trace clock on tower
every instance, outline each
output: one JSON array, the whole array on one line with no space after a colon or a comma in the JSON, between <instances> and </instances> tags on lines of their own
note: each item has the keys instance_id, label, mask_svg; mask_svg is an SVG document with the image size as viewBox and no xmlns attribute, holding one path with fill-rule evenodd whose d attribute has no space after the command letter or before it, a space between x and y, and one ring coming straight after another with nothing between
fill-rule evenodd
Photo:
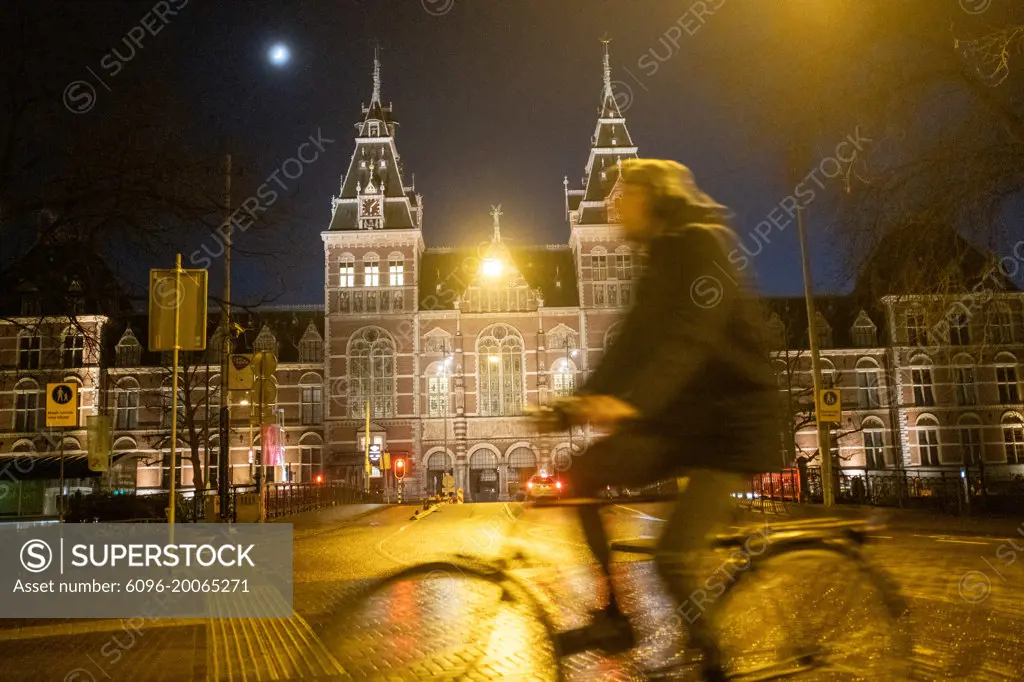
<instances>
[{"instance_id":1,"label":"clock on tower","mask_svg":"<svg viewBox=\"0 0 1024 682\"><path fill-rule=\"evenodd\" d=\"M364 198L361 203L361 212L363 217L380 217L381 203L379 198Z\"/></svg>"}]
</instances>

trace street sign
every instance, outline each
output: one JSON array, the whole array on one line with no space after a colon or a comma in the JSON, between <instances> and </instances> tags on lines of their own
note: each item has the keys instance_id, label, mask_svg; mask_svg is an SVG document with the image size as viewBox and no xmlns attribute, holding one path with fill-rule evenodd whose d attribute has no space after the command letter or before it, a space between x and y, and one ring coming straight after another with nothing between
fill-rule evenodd
<instances>
[{"instance_id":1,"label":"street sign","mask_svg":"<svg viewBox=\"0 0 1024 682\"><path fill-rule=\"evenodd\" d=\"M256 352L253 357L254 370L259 377L268 378L273 376L277 366L277 359L275 353L265 352Z\"/></svg>"},{"instance_id":2,"label":"street sign","mask_svg":"<svg viewBox=\"0 0 1024 682\"><path fill-rule=\"evenodd\" d=\"M207 271L200 269L182 269L179 274L173 269L151 269L150 274L149 307L149 351L174 351L175 311L178 310L179 324L178 345L180 350L204 350L206 346L207 308Z\"/></svg>"},{"instance_id":3,"label":"street sign","mask_svg":"<svg viewBox=\"0 0 1024 682\"><path fill-rule=\"evenodd\" d=\"M450 474L445 473L442 479L443 493L448 494L454 492L454 488L455 484L454 477Z\"/></svg>"},{"instance_id":4,"label":"street sign","mask_svg":"<svg viewBox=\"0 0 1024 682\"><path fill-rule=\"evenodd\" d=\"M111 451L112 418L107 415L91 415L86 417L88 444L88 466L91 471L103 472L108 471Z\"/></svg>"},{"instance_id":5,"label":"street sign","mask_svg":"<svg viewBox=\"0 0 1024 682\"><path fill-rule=\"evenodd\" d=\"M228 386L229 390L249 390L253 388L254 382L254 373L253 356L244 354L234 354L230 356L229 371L229 381Z\"/></svg>"},{"instance_id":6,"label":"street sign","mask_svg":"<svg viewBox=\"0 0 1024 682\"><path fill-rule=\"evenodd\" d=\"M824 422L841 422L841 415L842 411L841 406L840 391L837 389L822 389L819 394L818 413L818 420Z\"/></svg>"},{"instance_id":7,"label":"street sign","mask_svg":"<svg viewBox=\"0 0 1024 682\"><path fill-rule=\"evenodd\" d=\"M78 405L77 396L78 384L71 382L66 383L53 383L47 384L46 412L46 427L74 427L78 424L77 419Z\"/></svg>"},{"instance_id":8,"label":"street sign","mask_svg":"<svg viewBox=\"0 0 1024 682\"><path fill-rule=\"evenodd\" d=\"M391 470L391 457L390 452L386 451L383 454L383 470Z\"/></svg>"}]
</instances>

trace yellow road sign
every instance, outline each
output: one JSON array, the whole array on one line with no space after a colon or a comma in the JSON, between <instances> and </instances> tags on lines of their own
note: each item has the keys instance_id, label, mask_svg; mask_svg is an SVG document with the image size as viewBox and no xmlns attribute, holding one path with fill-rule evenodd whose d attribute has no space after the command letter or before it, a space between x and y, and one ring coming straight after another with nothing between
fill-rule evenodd
<instances>
[{"instance_id":1,"label":"yellow road sign","mask_svg":"<svg viewBox=\"0 0 1024 682\"><path fill-rule=\"evenodd\" d=\"M837 389L822 389L819 394L818 409L818 420L824 422L841 422L841 416L842 410L841 406L840 391Z\"/></svg>"},{"instance_id":2,"label":"yellow road sign","mask_svg":"<svg viewBox=\"0 0 1024 682\"><path fill-rule=\"evenodd\" d=\"M74 427L78 425L77 421L78 403L77 396L78 384L71 382L65 383L53 383L47 384L46 412L46 427Z\"/></svg>"},{"instance_id":3,"label":"yellow road sign","mask_svg":"<svg viewBox=\"0 0 1024 682\"><path fill-rule=\"evenodd\" d=\"M253 388L254 384L254 369L253 356L245 354L234 354L230 356L229 371L229 390L249 390Z\"/></svg>"},{"instance_id":4,"label":"yellow road sign","mask_svg":"<svg viewBox=\"0 0 1024 682\"><path fill-rule=\"evenodd\" d=\"M150 274L149 325L149 350L154 351L173 351L174 347L175 312L178 311L178 350L204 350L206 346L207 306L207 271L198 269L181 270L179 274L175 269L151 269Z\"/></svg>"}]
</instances>

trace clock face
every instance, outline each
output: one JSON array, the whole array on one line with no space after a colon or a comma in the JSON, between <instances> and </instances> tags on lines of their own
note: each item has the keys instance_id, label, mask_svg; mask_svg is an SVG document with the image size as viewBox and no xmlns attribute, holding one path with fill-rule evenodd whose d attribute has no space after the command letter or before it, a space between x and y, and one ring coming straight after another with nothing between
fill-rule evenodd
<instances>
[{"instance_id":1,"label":"clock face","mask_svg":"<svg viewBox=\"0 0 1024 682\"><path fill-rule=\"evenodd\" d=\"M364 199L362 203L363 215L370 215L375 216L380 214L380 199Z\"/></svg>"}]
</instances>

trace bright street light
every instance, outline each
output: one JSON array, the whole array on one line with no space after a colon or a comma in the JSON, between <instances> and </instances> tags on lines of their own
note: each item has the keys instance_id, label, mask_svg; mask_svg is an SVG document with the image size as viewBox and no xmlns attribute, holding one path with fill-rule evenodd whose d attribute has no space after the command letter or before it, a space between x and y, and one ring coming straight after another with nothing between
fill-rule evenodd
<instances>
[{"instance_id":1,"label":"bright street light","mask_svg":"<svg viewBox=\"0 0 1024 682\"><path fill-rule=\"evenodd\" d=\"M239 403L240 406L248 406L250 403L248 399L242 399Z\"/></svg>"},{"instance_id":2,"label":"bright street light","mask_svg":"<svg viewBox=\"0 0 1024 682\"><path fill-rule=\"evenodd\" d=\"M495 364L500 362L500 358L496 355L490 355L488 359L490 360L488 361Z\"/></svg>"}]
</instances>

